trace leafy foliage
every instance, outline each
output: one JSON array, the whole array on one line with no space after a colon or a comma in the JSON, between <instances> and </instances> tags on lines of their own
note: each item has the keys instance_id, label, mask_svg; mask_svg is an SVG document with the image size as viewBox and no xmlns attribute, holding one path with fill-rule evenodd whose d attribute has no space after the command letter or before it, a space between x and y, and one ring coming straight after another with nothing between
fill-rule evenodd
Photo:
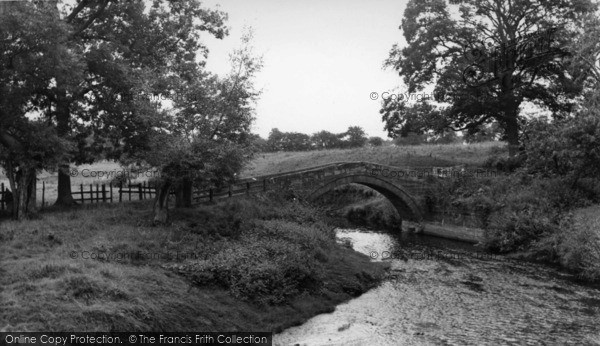
<instances>
[{"instance_id":1,"label":"leafy foliage","mask_svg":"<svg viewBox=\"0 0 600 346\"><path fill-rule=\"evenodd\" d=\"M154 128L149 150L134 156L161 170L163 180L171 184L180 184L182 180L188 180L198 186L220 186L225 182L233 179L250 157L253 151L253 138L250 133L250 127L253 120L253 102L258 95L253 87L252 80L261 67L260 59L253 57L249 43L252 36L244 36L243 47L232 54L231 58L232 66L232 73L224 79L201 70L193 71L197 78L187 81L181 75L179 90L185 96L175 100L173 109L162 112L163 121L160 127Z\"/></svg>"},{"instance_id":2,"label":"leafy foliage","mask_svg":"<svg viewBox=\"0 0 600 346\"><path fill-rule=\"evenodd\" d=\"M530 172L544 176L555 176L566 177L575 185L580 178L597 178L600 174L600 111L589 102L586 107L572 117L564 120L551 122L543 117L532 121L526 131L527 139L526 145L527 151L527 167ZM596 94L600 94L600 90L596 90Z\"/></svg>"},{"instance_id":3,"label":"leafy foliage","mask_svg":"<svg viewBox=\"0 0 600 346\"><path fill-rule=\"evenodd\" d=\"M321 131L310 136L301 133L293 132L282 132L276 128L272 129L267 142L269 151L296 151L319 150L325 149L348 148L362 147L368 142L368 138L362 128L357 126L350 126L346 132L336 134L326 131Z\"/></svg>"},{"instance_id":4,"label":"leafy foliage","mask_svg":"<svg viewBox=\"0 0 600 346\"><path fill-rule=\"evenodd\" d=\"M262 304L282 304L304 292L316 292L323 285L324 273L323 265L328 259L328 254L335 245L335 235L331 228L318 221L315 210L297 203L283 202L280 195L270 198L268 204L244 199L231 201L223 205L213 207L206 216L194 213L195 218L201 219L193 224L205 237L231 239L236 242L224 242L223 247L206 259L195 261L185 265L181 272L188 276L198 285L216 285L226 288L236 297Z\"/></svg>"},{"instance_id":5,"label":"leafy foliage","mask_svg":"<svg viewBox=\"0 0 600 346\"><path fill-rule=\"evenodd\" d=\"M382 146L384 142L382 138L380 137L371 137L368 139L368 143L373 146L377 147Z\"/></svg>"},{"instance_id":6,"label":"leafy foliage","mask_svg":"<svg viewBox=\"0 0 600 346\"><path fill-rule=\"evenodd\" d=\"M554 59L570 55L568 44L580 34L573 25L581 15L595 12L597 5L590 1L544 1L530 0L513 3L509 2L472 0L447 2L442 0L429 1L412 0L407 5L401 25L408 47L394 45L385 64L399 72L410 93L423 89L429 85L434 85L435 100L440 104L434 105L427 100L412 105L403 100L389 98L383 102L381 113L386 129L392 137L413 132L420 134L430 131L440 133L445 129L468 130L471 135L480 130L480 126L497 121L510 145L510 154L515 156L519 143L522 117L519 110L522 101L530 101L549 110L557 117L561 117L573 109L574 104L571 100L582 92L583 85L580 79L565 73L568 59ZM543 32L551 28L560 28L558 33L553 37L548 51L528 59L517 52L510 51L511 47L522 43L527 34ZM463 81L463 77L487 81L472 87ZM504 60L500 61L488 47L499 47ZM480 67L491 63L503 65L491 70Z\"/></svg>"},{"instance_id":7,"label":"leafy foliage","mask_svg":"<svg viewBox=\"0 0 600 346\"><path fill-rule=\"evenodd\" d=\"M43 120L46 127L55 127L56 136L75 145L61 146L65 150L60 167L71 161L79 163L91 162L99 158L119 159L127 155L149 149L153 130L166 120L157 103L139 95L169 93L181 84L181 80L193 80L205 64L194 52L199 52L206 57L207 50L200 40L200 32L206 32L220 39L227 33L224 23L226 16L223 12L204 9L198 1L185 1L179 2L155 0L148 7L145 1L102 1L78 1L73 4L59 4L55 1L26 1L4 4L0 29L0 76L1 82L0 116L4 149L11 152L23 144L18 142L26 136L14 135L18 131L25 131L26 127L19 125L27 112L36 112ZM72 200L68 174L59 170L59 202L67 204Z\"/></svg>"}]
</instances>

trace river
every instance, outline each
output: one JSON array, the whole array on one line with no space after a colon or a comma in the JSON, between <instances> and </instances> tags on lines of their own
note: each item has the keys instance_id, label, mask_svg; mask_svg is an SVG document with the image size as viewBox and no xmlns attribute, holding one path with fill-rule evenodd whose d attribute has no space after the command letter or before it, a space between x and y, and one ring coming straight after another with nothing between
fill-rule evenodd
<instances>
[{"instance_id":1,"label":"river","mask_svg":"<svg viewBox=\"0 0 600 346\"><path fill-rule=\"evenodd\" d=\"M353 230L337 229L338 240L349 239L355 250L367 254L375 261L391 261L390 276L378 287L346 303L339 305L333 313L316 316L302 325L288 329L274 336L274 345L600 345L600 289L575 283L570 275L552 267L485 254L470 244L419 235L393 234L368 230Z\"/></svg>"}]
</instances>

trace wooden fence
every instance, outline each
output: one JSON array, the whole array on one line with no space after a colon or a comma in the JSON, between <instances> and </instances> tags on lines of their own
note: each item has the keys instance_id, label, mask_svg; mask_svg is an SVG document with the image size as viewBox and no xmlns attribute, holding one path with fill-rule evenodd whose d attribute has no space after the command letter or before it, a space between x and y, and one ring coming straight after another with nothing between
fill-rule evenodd
<instances>
[{"instance_id":1,"label":"wooden fence","mask_svg":"<svg viewBox=\"0 0 600 346\"><path fill-rule=\"evenodd\" d=\"M95 184L72 186L72 195L75 201L82 204L89 203L110 203L127 201L152 199L156 197L156 185L143 182L143 183L124 185L122 183L116 186L111 183L107 184ZM267 190L267 178L263 181L259 181L251 183L242 181L219 189L194 190L192 194L192 200L194 203L211 202L215 199L254 192ZM6 188L4 183L0 183L0 210L4 210L8 209L10 191ZM46 192L46 184L42 181L42 187L41 204L42 208L48 205L45 200ZM174 196L174 190L169 193Z\"/></svg>"}]
</instances>

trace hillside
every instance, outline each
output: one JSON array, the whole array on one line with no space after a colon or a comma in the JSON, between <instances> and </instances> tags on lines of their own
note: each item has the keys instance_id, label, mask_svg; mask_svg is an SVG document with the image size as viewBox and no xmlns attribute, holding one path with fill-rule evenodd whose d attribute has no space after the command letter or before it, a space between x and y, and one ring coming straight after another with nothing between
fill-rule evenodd
<instances>
[{"instance_id":1,"label":"hillside","mask_svg":"<svg viewBox=\"0 0 600 346\"><path fill-rule=\"evenodd\" d=\"M242 173L242 177L265 175L301 169L335 162L350 161L366 161L401 167L423 167L464 165L468 167L481 166L494 147L498 150L505 150L505 144L501 142L484 142L486 143L407 146L398 146L366 147L350 149L337 149L316 151L264 153L257 156Z\"/></svg>"}]
</instances>

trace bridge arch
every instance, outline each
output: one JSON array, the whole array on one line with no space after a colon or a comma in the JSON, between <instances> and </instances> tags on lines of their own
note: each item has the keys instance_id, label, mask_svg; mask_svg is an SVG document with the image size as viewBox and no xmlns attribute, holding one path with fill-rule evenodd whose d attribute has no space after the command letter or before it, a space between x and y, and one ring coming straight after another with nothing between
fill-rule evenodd
<instances>
[{"instance_id":1,"label":"bridge arch","mask_svg":"<svg viewBox=\"0 0 600 346\"><path fill-rule=\"evenodd\" d=\"M314 200L331 190L341 186L354 183L370 187L383 195L391 202L403 219L419 222L423 220L423 214L412 196L406 191L402 187L380 178L376 176L361 174L351 174L331 179L308 195L309 199Z\"/></svg>"}]
</instances>

